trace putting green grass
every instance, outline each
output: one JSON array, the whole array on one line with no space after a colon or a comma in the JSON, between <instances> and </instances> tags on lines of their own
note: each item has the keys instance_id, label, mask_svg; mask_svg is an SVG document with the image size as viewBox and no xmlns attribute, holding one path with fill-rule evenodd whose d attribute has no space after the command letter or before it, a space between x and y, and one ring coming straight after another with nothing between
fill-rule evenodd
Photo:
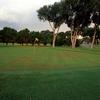
<instances>
[{"instance_id":1,"label":"putting green grass","mask_svg":"<svg viewBox=\"0 0 100 100\"><path fill-rule=\"evenodd\" d=\"M49 47L39 47L23 46L5 47L1 46L0 49L0 100L100 100L100 47L98 46L99 47L93 49L85 48L77 48L75 49L60 47L53 48Z\"/></svg>"}]
</instances>

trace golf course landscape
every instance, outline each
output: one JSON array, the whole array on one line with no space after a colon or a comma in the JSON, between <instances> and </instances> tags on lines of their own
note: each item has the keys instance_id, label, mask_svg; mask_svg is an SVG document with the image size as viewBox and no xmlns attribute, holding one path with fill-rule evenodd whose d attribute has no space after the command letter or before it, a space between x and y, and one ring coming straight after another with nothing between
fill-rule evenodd
<instances>
[{"instance_id":1,"label":"golf course landscape","mask_svg":"<svg viewBox=\"0 0 100 100\"><path fill-rule=\"evenodd\" d=\"M100 0L0 0L0 100L100 100Z\"/></svg>"},{"instance_id":2,"label":"golf course landscape","mask_svg":"<svg viewBox=\"0 0 100 100\"><path fill-rule=\"evenodd\" d=\"M0 100L100 100L100 46L96 47L92 49L88 48L77 48L73 49L69 47L54 47L56 48L48 47L44 47L24 46L7 46L9 47L4 46L0 46Z\"/></svg>"}]
</instances>

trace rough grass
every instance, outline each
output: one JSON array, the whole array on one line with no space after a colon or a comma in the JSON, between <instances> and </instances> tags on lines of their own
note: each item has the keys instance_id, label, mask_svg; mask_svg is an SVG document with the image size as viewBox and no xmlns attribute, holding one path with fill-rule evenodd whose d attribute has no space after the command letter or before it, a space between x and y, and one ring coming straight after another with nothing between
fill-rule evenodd
<instances>
[{"instance_id":1,"label":"rough grass","mask_svg":"<svg viewBox=\"0 0 100 100\"><path fill-rule=\"evenodd\" d=\"M2 47L4 46L0 47L0 100L100 100L100 47L92 49L86 48L78 48L74 49L68 48L64 48L56 47L58 48L42 47L24 47L19 46L11 47Z\"/></svg>"}]
</instances>

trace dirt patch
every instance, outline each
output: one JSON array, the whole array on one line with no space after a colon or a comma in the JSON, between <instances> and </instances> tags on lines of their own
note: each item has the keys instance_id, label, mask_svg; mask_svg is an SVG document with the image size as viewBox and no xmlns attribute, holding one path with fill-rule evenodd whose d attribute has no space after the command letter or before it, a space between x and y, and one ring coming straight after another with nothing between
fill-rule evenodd
<instances>
[{"instance_id":1,"label":"dirt patch","mask_svg":"<svg viewBox=\"0 0 100 100\"><path fill-rule=\"evenodd\" d=\"M9 62L11 64L19 64L23 63L24 64L28 64L32 63L32 58L30 57L19 57Z\"/></svg>"}]
</instances>

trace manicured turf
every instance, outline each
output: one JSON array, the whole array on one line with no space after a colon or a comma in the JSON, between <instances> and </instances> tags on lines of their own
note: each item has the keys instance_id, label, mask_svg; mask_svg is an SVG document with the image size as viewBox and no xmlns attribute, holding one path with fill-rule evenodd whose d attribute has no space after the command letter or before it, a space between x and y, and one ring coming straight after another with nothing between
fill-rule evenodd
<instances>
[{"instance_id":1,"label":"manicured turf","mask_svg":"<svg viewBox=\"0 0 100 100\"><path fill-rule=\"evenodd\" d=\"M34 47L28 46L24 47L20 46L10 47L5 47L1 46L0 49L0 100L100 100L100 47L94 48L95 49L83 48L77 48L75 49L59 47L55 48L47 47Z\"/></svg>"}]
</instances>

